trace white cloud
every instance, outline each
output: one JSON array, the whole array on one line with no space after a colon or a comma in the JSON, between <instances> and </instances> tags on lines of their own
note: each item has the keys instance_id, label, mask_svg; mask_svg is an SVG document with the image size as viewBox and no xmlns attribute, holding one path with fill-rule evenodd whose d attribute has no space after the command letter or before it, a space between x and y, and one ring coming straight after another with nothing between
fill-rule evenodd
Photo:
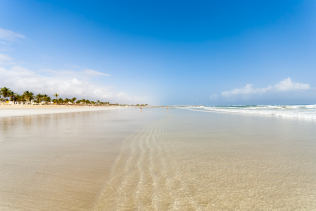
<instances>
[{"instance_id":1,"label":"white cloud","mask_svg":"<svg viewBox=\"0 0 316 211\"><path fill-rule=\"evenodd\" d=\"M86 75L95 76L110 76L110 74L107 74L93 70L89 69L85 69L87 70L84 70L84 72Z\"/></svg>"},{"instance_id":2,"label":"white cloud","mask_svg":"<svg viewBox=\"0 0 316 211\"><path fill-rule=\"evenodd\" d=\"M19 93L23 92L27 90L37 93L47 94L52 96L55 92L56 93L60 94L60 97L72 97L83 98L87 99L94 100L98 99L102 101L106 101L122 103L144 103L146 99L143 97L135 97L123 92L117 92L111 88L95 83L89 80L82 80L75 78L63 77L59 75L55 76L44 76L37 73L28 69L24 68L20 66L14 66L10 69L0 67L0 85L8 87L12 90ZM87 74L93 74L97 75L100 72L84 71Z\"/></svg>"},{"instance_id":3,"label":"white cloud","mask_svg":"<svg viewBox=\"0 0 316 211\"><path fill-rule=\"evenodd\" d=\"M25 38L25 36L21 34L17 33L14 32L9 30L0 28L0 39L6 40L9 41L15 41L20 38Z\"/></svg>"},{"instance_id":4,"label":"white cloud","mask_svg":"<svg viewBox=\"0 0 316 211\"><path fill-rule=\"evenodd\" d=\"M287 78L277 84L273 86L269 86L265 88L258 88L254 89L252 84L247 84L244 88L231 90L232 91L225 91L221 93L221 96L226 97L236 96L239 95L243 95L262 94L270 92L272 93L278 92L293 91L302 90L306 90L310 89L310 84L293 83L290 78Z\"/></svg>"},{"instance_id":5,"label":"white cloud","mask_svg":"<svg viewBox=\"0 0 316 211\"><path fill-rule=\"evenodd\" d=\"M5 54L0 54L0 64L3 64L12 63L13 60L14 59L9 56Z\"/></svg>"},{"instance_id":6,"label":"white cloud","mask_svg":"<svg viewBox=\"0 0 316 211\"><path fill-rule=\"evenodd\" d=\"M110 74L106 74L101 72L90 69L86 69L81 71L67 70L61 70L59 71L47 69L43 69L39 71L42 72L48 73L56 77L60 77L77 78L81 78L83 79L89 77L87 78L91 78L99 76L110 76Z\"/></svg>"},{"instance_id":7,"label":"white cloud","mask_svg":"<svg viewBox=\"0 0 316 211\"><path fill-rule=\"evenodd\" d=\"M306 90L310 89L310 88L309 84L293 83L290 78L286 78L288 79L285 79L278 84L275 85L274 88L279 91L298 90Z\"/></svg>"}]
</instances>

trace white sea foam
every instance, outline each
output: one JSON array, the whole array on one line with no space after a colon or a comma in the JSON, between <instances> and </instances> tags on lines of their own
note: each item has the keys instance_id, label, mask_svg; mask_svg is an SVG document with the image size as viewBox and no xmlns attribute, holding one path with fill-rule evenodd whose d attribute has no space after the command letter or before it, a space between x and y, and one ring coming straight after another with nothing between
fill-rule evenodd
<instances>
[{"instance_id":1,"label":"white sea foam","mask_svg":"<svg viewBox=\"0 0 316 211\"><path fill-rule=\"evenodd\" d=\"M177 107L177 108L194 110L195 111L210 112L233 113L249 114L256 115L268 115L272 116L289 118L308 119L316 120L316 105L233 105L231 106L200 106L196 107L192 106L182 107Z\"/></svg>"}]
</instances>

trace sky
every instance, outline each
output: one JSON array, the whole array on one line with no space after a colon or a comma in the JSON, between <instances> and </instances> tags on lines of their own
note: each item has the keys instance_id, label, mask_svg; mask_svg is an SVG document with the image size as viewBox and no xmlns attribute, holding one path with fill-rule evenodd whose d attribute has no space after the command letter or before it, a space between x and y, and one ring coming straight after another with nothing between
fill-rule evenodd
<instances>
[{"instance_id":1,"label":"sky","mask_svg":"<svg viewBox=\"0 0 316 211\"><path fill-rule=\"evenodd\" d=\"M130 104L145 103L152 105L223 105L286 104L316 104L316 0L277 0L254 0L162 1L113 1L49 0L45 1L25 0L0 0L0 88L5 86L18 93L28 90L35 93L48 94L52 97L57 92L62 98L73 97Z\"/></svg>"}]
</instances>

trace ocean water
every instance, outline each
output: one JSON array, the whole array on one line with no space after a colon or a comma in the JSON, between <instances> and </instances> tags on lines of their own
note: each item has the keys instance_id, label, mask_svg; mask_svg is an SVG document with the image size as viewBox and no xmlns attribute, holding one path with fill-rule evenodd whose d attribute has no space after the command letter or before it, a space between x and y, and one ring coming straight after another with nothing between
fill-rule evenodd
<instances>
[{"instance_id":1,"label":"ocean water","mask_svg":"<svg viewBox=\"0 0 316 211\"><path fill-rule=\"evenodd\" d=\"M188 109L198 111L212 112L231 113L249 114L254 115L262 115L280 117L288 118L292 118L307 119L316 120L316 105L233 105L231 106L190 106L176 107L182 109Z\"/></svg>"},{"instance_id":2,"label":"ocean water","mask_svg":"<svg viewBox=\"0 0 316 211\"><path fill-rule=\"evenodd\" d=\"M237 115L233 113L197 112L186 109L165 109L143 108L142 111L131 109L65 114L43 115L0 119L0 210L147 210L302 210L314 210L316 206L316 122L295 118L276 118L270 115L265 116L255 115Z\"/></svg>"}]
</instances>

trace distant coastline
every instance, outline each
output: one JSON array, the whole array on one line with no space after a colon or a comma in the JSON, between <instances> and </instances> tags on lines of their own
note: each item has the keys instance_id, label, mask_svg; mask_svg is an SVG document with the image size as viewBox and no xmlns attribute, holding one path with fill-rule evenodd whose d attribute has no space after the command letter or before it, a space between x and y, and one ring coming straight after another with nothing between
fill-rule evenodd
<instances>
[{"instance_id":1,"label":"distant coastline","mask_svg":"<svg viewBox=\"0 0 316 211\"><path fill-rule=\"evenodd\" d=\"M99 100L93 101L91 101L87 99L80 99L80 100L75 97L71 98L62 98L58 96L61 96L57 93L54 94L55 99L52 99L49 95L45 94L40 94L40 93L35 95L33 92L28 91L24 91L23 94L18 94L6 87L2 87L4 88L0 88L0 105L36 105L50 105L54 106L58 105L71 106L148 106L148 104L139 104L133 105L114 103L107 102L103 102Z\"/></svg>"}]
</instances>

